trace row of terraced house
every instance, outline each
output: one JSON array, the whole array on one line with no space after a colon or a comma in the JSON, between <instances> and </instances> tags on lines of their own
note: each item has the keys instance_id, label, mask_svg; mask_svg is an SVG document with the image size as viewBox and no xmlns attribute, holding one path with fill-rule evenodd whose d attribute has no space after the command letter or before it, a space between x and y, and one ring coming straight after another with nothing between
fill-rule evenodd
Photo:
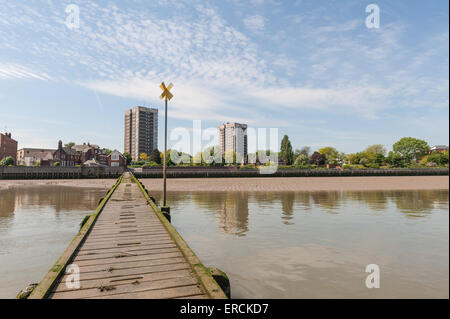
<instances>
[{"instance_id":1,"label":"row of terraced house","mask_svg":"<svg viewBox=\"0 0 450 319\"><path fill-rule=\"evenodd\" d=\"M55 166L57 165L67 167L79 166L98 167L126 167L127 162L123 154L116 150L108 153L106 149L102 148L95 144L85 143L78 145L68 146L70 145L63 146L62 141L58 141L58 149L49 149L23 148L17 151L17 165L30 166Z\"/></svg>"}]
</instances>

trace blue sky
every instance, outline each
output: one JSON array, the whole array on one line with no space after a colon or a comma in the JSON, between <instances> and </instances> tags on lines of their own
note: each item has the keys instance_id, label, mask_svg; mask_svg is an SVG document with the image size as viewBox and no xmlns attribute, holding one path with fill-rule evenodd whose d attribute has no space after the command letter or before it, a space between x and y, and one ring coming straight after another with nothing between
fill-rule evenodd
<instances>
[{"instance_id":1,"label":"blue sky","mask_svg":"<svg viewBox=\"0 0 450 319\"><path fill-rule=\"evenodd\" d=\"M160 109L159 146L163 145L163 103L158 99L160 81L174 82L174 98L169 105L169 131L176 127L192 128L192 120L202 120L202 128L213 127L228 121L244 122L255 128L278 127L281 140L283 134L288 134L295 149L307 145L315 149L331 145L347 153L361 150L371 144L380 143L391 149L393 143L405 135L424 139L431 144L448 144L449 124L449 1L291 1L255 0L246 2L234 0L214 1L74 1L0 0L0 131L11 131L21 147L56 147L58 140L95 143L105 147L123 149L123 112L139 104ZM367 29L365 8L372 2L380 7L380 28ZM76 4L80 10L80 28L71 29L66 26L66 6Z\"/></svg>"}]
</instances>

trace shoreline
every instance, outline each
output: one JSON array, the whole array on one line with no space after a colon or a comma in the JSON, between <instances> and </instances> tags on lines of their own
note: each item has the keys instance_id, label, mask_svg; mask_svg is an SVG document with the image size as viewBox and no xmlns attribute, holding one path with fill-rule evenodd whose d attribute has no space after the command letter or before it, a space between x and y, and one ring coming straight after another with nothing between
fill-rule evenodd
<instances>
[{"instance_id":1,"label":"shoreline","mask_svg":"<svg viewBox=\"0 0 450 319\"><path fill-rule=\"evenodd\" d=\"M259 192L278 191L369 191L392 190L449 190L449 176L385 176L361 177L277 177L225 178L167 178L167 190L175 192L201 191L206 192L245 191ZM114 184L116 179L66 179L50 180L0 180L0 190L17 187L50 186L95 188L110 189ZM139 178L149 191L162 191L163 179L146 178Z\"/></svg>"},{"instance_id":2,"label":"shoreline","mask_svg":"<svg viewBox=\"0 0 450 319\"><path fill-rule=\"evenodd\" d=\"M0 180L0 191L5 189L19 187L51 186L73 187L88 188L93 188L110 189L115 183L117 179L55 179L51 180L47 179L34 179L32 180Z\"/></svg>"}]
</instances>

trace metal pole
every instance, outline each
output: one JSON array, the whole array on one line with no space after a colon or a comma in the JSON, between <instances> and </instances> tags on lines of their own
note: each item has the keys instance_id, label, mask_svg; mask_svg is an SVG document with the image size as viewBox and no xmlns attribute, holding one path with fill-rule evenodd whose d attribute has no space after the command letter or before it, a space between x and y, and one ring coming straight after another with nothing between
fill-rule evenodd
<instances>
[{"instance_id":1,"label":"metal pole","mask_svg":"<svg viewBox=\"0 0 450 319\"><path fill-rule=\"evenodd\" d=\"M166 160L167 152L167 100L168 100L166 95L165 100L165 137L164 156L163 176L163 206L166 206L166 174L167 158Z\"/></svg>"}]
</instances>

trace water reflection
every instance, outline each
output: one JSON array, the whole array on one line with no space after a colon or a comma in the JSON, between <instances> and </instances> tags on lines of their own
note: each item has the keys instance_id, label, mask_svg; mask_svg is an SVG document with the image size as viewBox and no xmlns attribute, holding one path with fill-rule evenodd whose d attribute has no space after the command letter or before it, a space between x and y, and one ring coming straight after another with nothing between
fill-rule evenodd
<instances>
[{"instance_id":1,"label":"water reflection","mask_svg":"<svg viewBox=\"0 0 450 319\"><path fill-rule=\"evenodd\" d=\"M14 298L18 291L31 283L39 281L62 253L78 231L80 222L84 216L93 212L97 205L99 199L105 195L106 190L99 189L47 185L43 186L21 186L0 190L0 298Z\"/></svg>"},{"instance_id":2,"label":"water reflection","mask_svg":"<svg viewBox=\"0 0 450 319\"><path fill-rule=\"evenodd\" d=\"M9 189L0 190L0 217L9 217L13 216L15 211L32 206L39 207L52 207L57 214L62 211L81 210L90 210L96 207L100 193L105 192L97 189L70 187L65 186L63 187L54 186L34 187L7 188Z\"/></svg>"},{"instance_id":3,"label":"water reflection","mask_svg":"<svg viewBox=\"0 0 450 319\"><path fill-rule=\"evenodd\" d=\"M449 196L448 190L418 190L416 191L376 191L358 192L354 191L344 192L337 191L319 192L187 192L169 192L169 201L174 202L180 202L192 200L198 207L206 208L211 214L215 214L218 220L217 224L220 230L230 235L245 236L249 228L249 204L255 204L259 209L271 208L274 212L278 211L282 222L286 225L295 225L296 214L302 213L316 207L325 213L336 215L345 213L344 207L346 203L353 202L360 205L365 205L371 210L379 212L385 211L392 205L406 218L426 217L436 208L448 206ZM156 198L160 198L160 193L155 193Z\"/></svg>"},{"instance_id":4,"label":"water reflection","mask_svg":"<svg viewBox=\"0 0 450 319\"><path fill-rule=\"evenodd\" d=\"M168 201L172 209L172 223L194 250L205 265L213 265L225 271L231 279L232 298L448 298L448 213L449 191L418 191L320 192L168 192ZM365 285L365 267L372 263L379 265L382 272L381 289L367 289Z\"/></svg>"}]
</instances>

